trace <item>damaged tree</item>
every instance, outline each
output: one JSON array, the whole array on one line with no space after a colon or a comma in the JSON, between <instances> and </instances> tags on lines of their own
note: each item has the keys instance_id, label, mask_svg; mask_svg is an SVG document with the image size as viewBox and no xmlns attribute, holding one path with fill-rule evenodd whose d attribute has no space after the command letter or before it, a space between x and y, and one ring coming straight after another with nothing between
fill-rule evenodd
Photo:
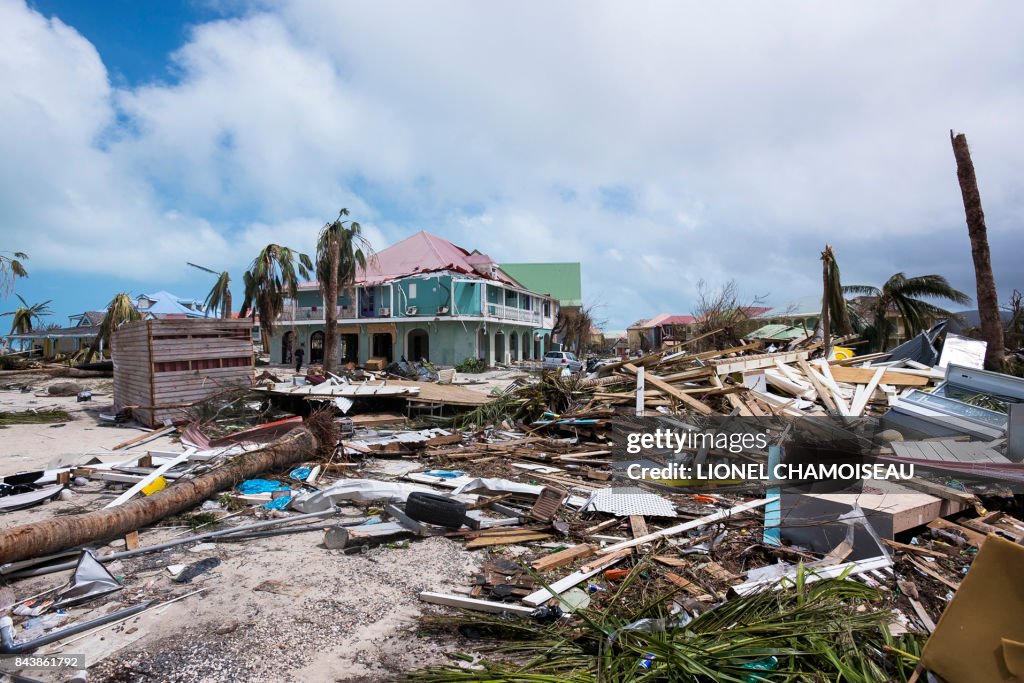
<instances>
[{"instance_id":1,"label":"damaged tree","mask_svg":"<svg viewBox=\"0 0 1024 683\"><path fill-rule=\"evenodd\" d=\"M339 294L354 283L360 269L365 271L368 256L372 259L372 250L368 241L362 236L360 223L353 221L346 221L341 218L350 214L347 208L341 208L337 219L323 227L318 240L316 269L321 292L325 301L325 326L323 367L325 372L333 372L336 368L338 358L337 341L337 302Z\"/></svg>"},{"instance_id":2,"label":"damaged tree","mask_svg":"<svg viewBox=\"0 0 1024 683\"><path fill-rule=\"evenodd\" d=\"M89 543L115 538L196 506L217 493L264 472L280 470L302 461L325 449L332 450L337 441L337 430L332 421L313 416L305 424L261 449L236 456L217 469L192 479L180 480L173 485L150 496L134 500L117 507L82 514L57 517L45 521L18 526L0 531L0 563L9 563L55 553Z\"/></svg>"},{"instance_id":3,"label":"damaged tree","mask_svg":"<svg viewBox=\"0 0 1024 683\"><path fill-rule=\"evenodd\" d=\"M987 235L987 229L974 167L966 137L963 133L956 134L951 130L950 135L957 166L957 174L964 205L976 276L978 309L983 337L987 344L984 366L986 370L1001 372L1005 361L1004 339Z\"/></svg>"}]
</instances>

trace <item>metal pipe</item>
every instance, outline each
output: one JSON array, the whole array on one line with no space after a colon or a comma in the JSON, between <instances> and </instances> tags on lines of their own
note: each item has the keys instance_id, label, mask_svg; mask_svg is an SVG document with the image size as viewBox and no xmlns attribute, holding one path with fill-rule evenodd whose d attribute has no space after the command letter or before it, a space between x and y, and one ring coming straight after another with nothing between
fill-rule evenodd
<instances>
[{"instance_id":1,"label":"metal pipe","mask_svg":"<svg viewBox=\"0 0 1024 683\"><path fill-rule=\"evenodd\" d=\"M67 637L113 621L131 616L140 612L152 605L156 601L147 601L137 605L110 613L89 621L77 624L52 632L34 640L21 643L15 642L13 635L13 620L8 616L0 617L0 654L18 654L30 652L40 647Z\"/></svg>"},{"instance_id":2,"label":"metal pipe","mask_svg":"<svg viewBox=\"0 0 1024 683\"><path fill-rule=\"evenodd\" d=\"M228 536L241 532L286 524L307 519L323 518L337 514L338 510L335 506L328 510L319 512L307 513L282 519L270 520L224 530L214 531L169 541L132 550L116 552L96 557L97 560L103 563L157 551L185 544ZM74 568L77 564L77 560L16 572L2 576L9 579L39 576Z\"/></svg>"}]
</instances>

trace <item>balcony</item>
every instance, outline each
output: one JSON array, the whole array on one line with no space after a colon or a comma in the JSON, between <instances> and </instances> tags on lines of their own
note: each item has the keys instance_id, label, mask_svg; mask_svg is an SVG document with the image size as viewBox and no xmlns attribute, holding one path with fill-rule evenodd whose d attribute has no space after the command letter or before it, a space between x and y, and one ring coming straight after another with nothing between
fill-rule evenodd
<instances>
[{"instance_id":1,"label":"balcony","mask_svg":"<svg viewBox=\"0 0 1024 683\"><path fill-rule=\"evenodd\" d=\"M325 318L325 311L323 307L308 307L286 306L278 319L285 322L308 321L323 321ZM355 309L351 307L339 307L337 313L337 319L353 319L357 317Z\"/></svg>"},{"instance_id":2,"label":"balcony","mask_svg":"<svg viewBox=\"0 0 1024 683\"><path fill-rule=\"evenodd\" d=\"M541 319L541 313L512 306L506 306L498 304L486 303L485 308L487 317L495 318L519 322L527 322L539 326Z\"/></svg>"}]
</instances>

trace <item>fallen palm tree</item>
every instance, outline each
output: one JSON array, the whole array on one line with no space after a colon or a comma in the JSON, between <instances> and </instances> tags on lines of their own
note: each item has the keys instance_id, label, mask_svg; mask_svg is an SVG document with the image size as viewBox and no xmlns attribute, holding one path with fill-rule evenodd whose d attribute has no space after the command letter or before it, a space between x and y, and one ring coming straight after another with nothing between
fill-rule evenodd
<instances>
[{"instance_id":1,"label":"fallen palm tree","mask_svg":"<svg viewBox=\"0 0 1024 683\"><path fill-rule=\"evenodd\" d=\"M0 564L14 562L56 553L85 544L115 538L193 508L217 493L264 472L280 470L317 455L329 454L337 443L337 427L328 415L316 412L299 427L261 449L234 456L212 471L190 479L179 479L174 485L147 497L133 500L119 506L78 515L63 516L35 523L27 524L0 531Z\"/></svg>"}]
</instances>

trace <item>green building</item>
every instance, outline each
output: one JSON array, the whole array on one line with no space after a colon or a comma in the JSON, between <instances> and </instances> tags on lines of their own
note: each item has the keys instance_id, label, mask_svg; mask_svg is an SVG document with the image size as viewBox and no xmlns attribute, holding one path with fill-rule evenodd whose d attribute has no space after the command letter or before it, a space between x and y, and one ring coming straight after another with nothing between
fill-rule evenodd
<instances>
[{"instance_id":1,"label":"green building","mask_svg":"<svg viewBox=\"0 0 1024 683\"><path fill-rule=\"evenodd\" d=\"M370 358L389 362L403 358L410 361L429 360L436 365L454 365L469 357L483 358L490 364L542 358L551 343L551 332L560 306L557 297L538 292L515 279L485 254L466 250L430 233L420 232L382 251L361 271L355 285L342 293L337 300L338 361L365 364ZM302 283L297 299L288 301L271 340L271 361L277 363L292 363L293 352L300 344L304 346L306 363L320 363L324 356L324 301L317 282Z\"/></svg>"}]
</instances>

